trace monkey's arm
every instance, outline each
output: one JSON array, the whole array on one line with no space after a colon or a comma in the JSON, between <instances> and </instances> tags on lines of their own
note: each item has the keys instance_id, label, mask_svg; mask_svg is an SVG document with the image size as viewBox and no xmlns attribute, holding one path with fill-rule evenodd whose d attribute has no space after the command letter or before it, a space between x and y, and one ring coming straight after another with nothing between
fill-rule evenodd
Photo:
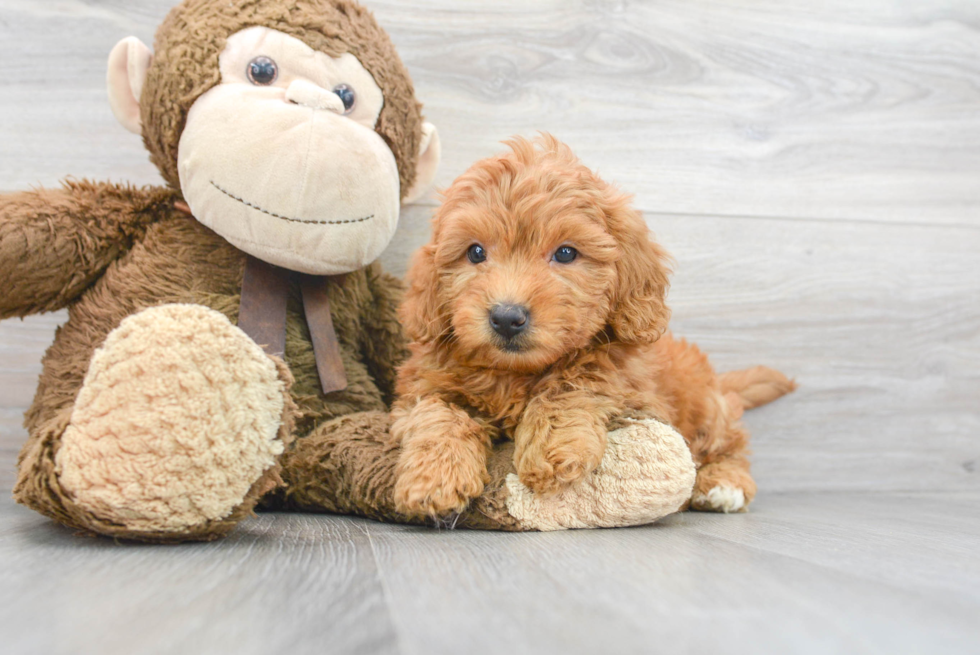
<instances>
[{"instance_id":1,"label":"monkey's arm","mask_svg":"<svg viewBox=\"0 0 980 655\"><path fill-rule=\"evenodd\" d=\"M84 181L65 181L59 190L37 190L0 195L0 319L56 310L65 306L98 278L110 263L129 250L148 224L169 214L176 196L174 192L162 187L136 187Z\"/></svg>"},{"instance_id":2,"label":"monkey's arm","mask_svg":"<svg viewBox=\"0 0 980 655\"><path fill-rule=\"evenodd\" d=\"M362 348L369 371L384 396L385 403L389 405L393 402L397 367L407 359L409 353L407 348L408 340L397 316L397 310L404 293L404 285L399 279L383 271L378 263L374 263L366 269L368 284L372 297L364 311L362 341Z\"/></svg>"}]
</instances>

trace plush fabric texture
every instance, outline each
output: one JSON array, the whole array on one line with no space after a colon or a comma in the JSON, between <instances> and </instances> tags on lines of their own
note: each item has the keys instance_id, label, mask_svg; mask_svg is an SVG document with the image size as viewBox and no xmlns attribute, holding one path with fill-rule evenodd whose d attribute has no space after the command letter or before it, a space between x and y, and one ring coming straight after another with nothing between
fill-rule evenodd
<instances>
[{"instance_id":1,"label":"plush fabric texture","mask_svg":"<svg viewBox=\"0 0 980 655\"><path fill-rule=\"evenodd\" d=\"M306 511L355 514L381 521L422 524L424 519L404 516L396 509L394 499L395 471L399 456L399 445L389 434L391 418L388 412L362 412L339 418L323 424L285 453L281 459L284 468L286 484L269 495L264 502L264 506ZM505 479L513 470L513 445L503 442L489 455L488 466L490 478L483 495L473 501L462 515L451 517L441 525L464 528L506 530L512 531L524 529L507 510Z\"/></svg>"},{"instance_id":2,"label":"plush fabric texture","mask_svg":"<svg viewBox=\"0 0 980 655\"><path fill-rule=\"evenodd\" d=\"M194 216L243 251L277 266L314 275L337 275L364 267L377 259L395 234L400 210L399 171L391 150L374 128L385 99L371 76L349 52L336 59L315 51L298 39L265 27L252 27L230 37L220 58L223 82L202 95L189 112L179 145L178 162L181 190ZM277 75L271 86L253 85L245 75L250 62L255 56L270 56L277 64ZM357 98L349 115L332 88L343 83L353 88ZM335 109L320 110L325 103Z\"/></svg>"},{"instance_id":3,"label":"plush fabric texture","mask_svg":"<svg viewBox=\"0 0 980 655\"><path fill-rule=\"evenodd\" d=\"M36 397L24 420L30 436L21 451L15 497L19 502L73 527L106 534L157 541L215 538L231 529L278 480L277 470L262 478L230 516L178 536L167 532L135 531L78 507L60 484L54 462L95 352L128 316L157 305L190 303L212 308L236 323L245 255L203 225L174 208L177 193L157 188L135 189L118 185L79 183L63 189L2 197L0 228L7 234L28 234L20 243L40 242L33 249L35 268L48 273L37 277L28 266L12 270L10 285L48 289L47 307L70 305L68 322L60 328L45 357ZM341 354L349 383L347 389L324 396L320 391L312 344L304 317L298 280L292 282L288 299L286 353L280 376L291 381L283 428L300 439L330 419L358 412L386 410L392 398L396 366L406 357L405 339L395 313L402 293L401 283L374 265L326 282ZM4 316L20 316L36 310L38 299L25 293L3 296ZM114 222L104 215L106 203L118 209ZM86 283L75 282L78 262Z\"/></svg>"},{"instance_id":4,"label":"plush fabric texture","mask_svg":"<svg viewBox=\"0 0 980 655\"><path fill-rule=\"evenodd\" d=\"M93 356L54 462L61 487L78 507L134 530L178 532L229 516L260 477L276 465L284 446L278 434L285 403L285 386L273 361L246 335L221 314L196 304L153 306L123 320Z\"/></svg>"},{"instance_id":5,"label":"plush fabric texture","mask_svg":"<svg viewBox=\"0 0 980 655\"><path fill-rule=\"evenodd\" d=\"M333 112L304 112L298 106L275 100L271 104L282 111L268 110L255 130L267 133L268 151L287 156L260 157L252 140L243 141L233 129L221 129L217 125L247 126L240 109L258 101L242 96L240 85L219 85L200 98L181 141L181 188L196 218L242 250L277 266L314 275L337 275L364 267L379 257L396 231L400 210L397 165L388 147L376 133Z\"/></svg>"},{"instance_id":6,"label":"plush fabric texture","mask_svg":"<svg viewBox=\"0 0 980 655\"><path fill-rule=\"evenodd\" d=\"M0 260L3 272L3 291L0 295L0 319L62 309L97 279L111 263L127 252L145 232L148 226L172 206L174 193L165 189L140 189L125 185L112 185L70 180L59 190L36 190L0 196Z\"/></svg>"},{"instance_id":7,"label":"plush fabric texture","mask_svg":"<svg viewBox=\"0 0 980 655\"><path fill-rule=\"evenodd\" d=\"M136 134L141 134L141 112L139 101L146 73L152 60L152 54L148 47L135 37L127 37L118 43L110 53L107 76L109 105L117 119L127 129Z\"/></svg>"},{"instance_id":8,"label":"plush fabric texture","mask_svg":"<svg viewBox=\"0 0 980 655\"><path fill-rule=\"evenodd\" d=\"M302 41L314 49L335 57L350 52L365 66L384 93L385 103L375 129L389 146L398 164L401 192L404 197L412 187L422 134L421 105L416 101L410 77L388 36L378 25L368 10L351 0L295 0L289 3L258 0L186 0L171 11L158 30L154 45L154 56L141 96L143 136L152 160L170 186L178 190L177 149L188 112L196 100L220 81L219 58L228 37L246 28L259 25L272 27Z\"/></svg>"},{"instance_id":9,"label":"plush fabric texture","mask_svg":"<svg viewBox=\"0 0 980 655\"><path fill-rule=\"evenodd\" d=\"M461 514L447 515L434 523L440 527L518 531L632 526L651 523L682 508L689 500L697 471L682 436L670 426L654 420L617 420L608 436L609 446L600 466L579 484L547 499L536 496L517 479L513 463L514 443L499 442L487 458L489 480L480 496L472 501ZM389 435L391 417L385 412L365 412L333 420L296 443L282 458L286 485L267 497L268 505L306 511L358 514L375 520L433 525L430 519L406 516L397 510L395 500L395 473L400 453L397 440Z\"/></svg>"},{"instance_id":10,"label":"plush fabric texture","mask_svg":"<svg viewBox=\"0 0 980 655\"><path fill-rule=\"evenodd\" d=\"M690 498L696 472L690 452L680 434L669 426L654 420L641 420L608 433L606 449L599 466L580 484L547 497L536 495L512 473L506 477L506 504L508 512L525 528L546 531L573 528L605 528L637 525L651 522L679 510Z\"/></svg>"},{"instance_id":11,"label":"plush fabric texture","mask_svg":"<svg viewBox=\"0 0 980 655\"><path fill-rule=\"evenodd\" d=\"M404 195L403 202L412 203L419 199L428 189L435 177L441 157L441 142L435 126L425 121L422 127L422 140L420 146L421 152L417 164L416 179L412 187Z\"/></svg>"}]
</instances>

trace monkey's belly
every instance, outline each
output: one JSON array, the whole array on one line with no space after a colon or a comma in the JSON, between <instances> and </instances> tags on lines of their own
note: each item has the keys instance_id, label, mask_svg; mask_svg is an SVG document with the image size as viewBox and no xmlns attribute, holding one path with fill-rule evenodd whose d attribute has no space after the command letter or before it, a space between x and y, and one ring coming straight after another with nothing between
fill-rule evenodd
<instances>
[{"instance_id":1,"label":"monkey's belly","mask_svg":"<svg viewBox=\"0 0 980 655\"><path fill-rule=\"evenodd\" d=\"M175 212L174 218L151 225L142 239L124 256L109 266L105 273L69 310L69 320L58 332L44 359L44 368L34 401L26 416L27 427L36 427L74 403L94 352L126 317L148 307L173 303L200 304L225 314L233 324L237 322L245 255L210 230L191 218ZM386 410L382 397L359 353L356 327L344 318L358 315L357 310L335 312L335 325L340 343L341 355L349 382L347 389L324 396L321 392L309 330L303 317L299 285L290 287L287 316L286 362L295 380L291 394L304 415L297 423L297 435L303 435L324 420L358 411ZM358 271L347 276L346 285L361 285L365 274Z\"/></svg>"}]
</instances>

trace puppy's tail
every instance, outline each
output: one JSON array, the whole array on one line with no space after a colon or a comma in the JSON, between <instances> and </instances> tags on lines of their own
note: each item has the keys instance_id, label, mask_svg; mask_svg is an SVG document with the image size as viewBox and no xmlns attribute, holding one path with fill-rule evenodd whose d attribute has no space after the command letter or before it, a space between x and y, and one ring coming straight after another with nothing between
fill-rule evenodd
<instances>
[{"instance_id":1,"label":"puppy's tail","mask_svg":"<svg viewBox=\"0 0 980 655\"><path fill-rule=\"evenodd\" d=\"M728 372L721 375L719 379L722 392L730 404L735 404L737 413L741 414L736 405L740 403L742 411L760 406L773 401L797 389L797 384L778 371L764 366L756 366L748 369Z\"/></svg>"}]
</instances>

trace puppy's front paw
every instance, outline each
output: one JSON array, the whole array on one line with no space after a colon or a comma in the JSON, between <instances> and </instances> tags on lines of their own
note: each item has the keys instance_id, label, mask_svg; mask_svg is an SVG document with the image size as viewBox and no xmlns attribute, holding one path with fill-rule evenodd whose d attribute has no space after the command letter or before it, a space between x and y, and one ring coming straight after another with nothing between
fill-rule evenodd
<instances>
[{"instance_id":1,"label":"puppy's front paw","mask_svg":"<svg viewBox=\"0 0 980 655\"><path fill-rule=\"evenodd\" d=\"M604 439L587 429L550 429L546 438L540 438L529 444L518 456L517 470L520 481L537 494L551 495L577 482L593 471L598 466L604 451Z\"/></svg>"},{"instance_id":2,"label":"puppy's front paw","mask_svg":"<svg viewBox=\"0 0 980 655\"><path fill-rule=\"evenodd\" d=\"M405 515L420 517L428 516L435 517L464 510L471 499L479 497L489 479L484 462L467 449L467 445L443 440L434 448L419 448L407 443L399 462L394 497L396 509Z\"/></svg>"}]
</instances>

